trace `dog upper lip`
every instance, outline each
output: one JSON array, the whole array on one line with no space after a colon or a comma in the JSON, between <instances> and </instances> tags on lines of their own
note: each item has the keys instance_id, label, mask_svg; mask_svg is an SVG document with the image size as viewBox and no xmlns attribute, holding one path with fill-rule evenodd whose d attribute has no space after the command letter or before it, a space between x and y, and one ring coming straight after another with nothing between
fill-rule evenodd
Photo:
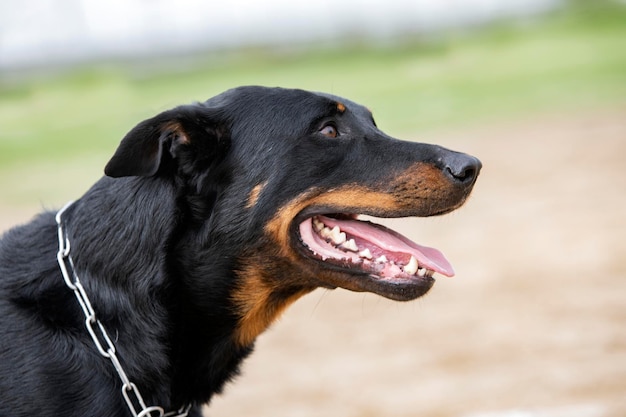
<instances>
[{"instance_id":1,"label":"dog upper lip","mask_svg":"<svg viewBox=\"0 0 626 417\"><path fill-rule=\"evenodd\" d=\"M366 221L356 220L355 216L344 216L337 218L318 215L314 217L316 222L322 222L328 230L332 229L336 236L326 236L344 248L348 243L355 247L351 251L359 251L358 257L368 259L377 258L384 255L396 258L403 267L403 271L411 275L418 271L418 266L422 270L420 276L427 270L439 273L450 277L454 275L453 268L443 254L436 249L419 245L398 233L383 226ZM317 242L321 239L313 229L312 219L309 218L300 223L300 235L306 245L312 250L325 258L341 259L350 254L350 248L347 254L331 247L327 248ZM354 253L346 259L360 261ZM381 272L384 277L393 272L389 269ZM360 243L361 248L357 248L353 239L357 239ZM401 269L392 262L391 265L401 273ZM352 239L346 241L346 235L350 236ZM365 248L372 248L373 256L370 250Z\"/></svg>"}]
</instances>

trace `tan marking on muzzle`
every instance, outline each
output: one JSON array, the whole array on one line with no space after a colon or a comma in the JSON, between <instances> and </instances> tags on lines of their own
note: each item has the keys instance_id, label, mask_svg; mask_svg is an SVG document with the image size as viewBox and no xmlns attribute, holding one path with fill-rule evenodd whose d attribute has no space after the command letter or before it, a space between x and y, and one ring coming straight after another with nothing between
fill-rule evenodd
<instances>
[{"instance_id":1,"label":"tan marking on muzzle","mask_svg":"<svg viewBox=\"0 0 626 417\"><path fill-rule=\"evenodd\" d=\"M282 207L274 217L265 227L266 232L275 239L280 249L281 256L293 258L289 240L289 228L296 215L308 206L327 206L339 209L348 208L358 214L359 209L366 211L374 209L384 213L393 213L401 210L414 209L420 205L426 206L435 204L444 198L449 190L449 184L441 170L429 164L423 163L416 163L402 173L386 182L381 182L376 188L368 187L358 184L348 184L339 188L323 191L318 188L312 188L301 194Z\"/></svg>"}]
</instances>

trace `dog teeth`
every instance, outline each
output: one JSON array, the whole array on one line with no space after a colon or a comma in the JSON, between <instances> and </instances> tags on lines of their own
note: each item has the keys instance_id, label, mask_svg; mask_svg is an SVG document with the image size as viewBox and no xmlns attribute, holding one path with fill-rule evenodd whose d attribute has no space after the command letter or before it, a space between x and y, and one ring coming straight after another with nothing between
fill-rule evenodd
<instances>
[{"instance_id":1,"label":"dog teeth","mask_svg":"<svg viewBox=\"0 0 626 417\"><path fill-rule=\"evenodd\" d=\"M332 229L327 227L323 227L319 233L324 238L331 241L336 245L342 245L346 240L346 235L343 231L342 233L337 225Z\"/></svg>"},{"instance_id":2,"label":"dog teeth","mask_svg":"<svg viewBox=\"0 0 626 417\"><path fill-rule=\"evenodd\" d=\"M334 244L338 245L343 244L346 240L346 235L343 231L342 233L337 225L331 230L331 234L330 237Z\"/></svg>"},{"instance_id":3,"label":"dog teeth","mask_svg":"<svg viewBox=\"0 0 626 417\"><path fill-rule=\"evenodd\" d=\"M418 262L412 255L408 264L404 266L404 272L411 275L415 274L418 270ZM421 270L425 270L422 267Z\"/></svg>"},{"instance_id":4,"label":"dog teeth","mask_svg":"<svg viewBox=\"0 0 626 417\"><path fill-rule=\"evenodd\" d=\"M354 252L358 252L358 247L354 239L350 239L350 240L345 241L342 246L342 247L346 249ZM345 232L344 235L345 237Z\"/></svg>"},{"instance_id":5,"label":"dog teeth","mask_svg":"<svg viewBox=\"0 0 626 417\"><path fill-rule=\"evenodd\" d=\"M315 229L318 233L322 231L324 228L325 227L323 222L321 222L318 218L314 217L312 221Z\"/></svg>"},{"instance_id":6,"label":"dog teeth","mask_svg":"<svg viewBox=\"0 0 626 417\"><path fill-rule=\"evenodd\" d=\"M354 238L348 239L346 233L341 231L340 227L335 225L332 229L324 224L322 221L315 217L312 220L313 228L318 234L329 242L337 246L345 251L357 252L360 259L344 258L341 261L350 262L364 262L364 260L373 260L373 255L368 247L360 251ZM416 275L420 277L433 277L434 271L420 266L416 258L412 255L407 264L402 266L402 270L409 275ZM385 255L381 255L373 261L380 264L388 264L395 265L394 261L389 261ZM324 261L327 257L322 255Z\"/></svg>"}]
</instances>

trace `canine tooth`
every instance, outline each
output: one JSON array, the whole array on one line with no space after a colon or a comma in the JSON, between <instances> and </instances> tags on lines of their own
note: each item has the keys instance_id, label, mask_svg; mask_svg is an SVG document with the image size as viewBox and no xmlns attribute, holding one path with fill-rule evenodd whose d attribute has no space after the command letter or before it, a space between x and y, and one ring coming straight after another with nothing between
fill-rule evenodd
<instances>
[{"instance_id":1,"label":"canine tooth","mask_svg":"<svg viewBox=\"0 0 626 417\"><path fill-rule=\"evenodd\" d=\"M388 261L385 255L381 255L380 257L376 259L376 262L380 263L384 263L388 262Z\"/></svg>"},{"instance_id":2,"label":"canine tooth","mask_svg":"<svg viewBox=\"0 0 626 417\"><path fill-rule=\"evenodd\" d=\"M342 247L349 250L356 252L358 251L358 247L356 244L354 239L351 239L343 243ZM344 235L346 234L344 233L343 233Z\"/></svg>"},{"instance_id":3,"label":"canine tooth","mask_svg":"<svg viewBox=\"0 0 626 417\"><path fill-rule=\"evenodd\" d=\"M363 258L370 259L372 259L372 255L369 249L370 248L367 248L360 252L359 251L359 256Z\"/></svg>"},{"instance_id":4,"label":"canine tooth","mask_svg":"<svg viewBox=\"0 0 626 417\"><path fill-rule=\"evenodd\" d=\"M412 255L408 264L404 266L404 272L411 275L415 274L418 270L418 262Z\"/></svg>"}]
</instances>

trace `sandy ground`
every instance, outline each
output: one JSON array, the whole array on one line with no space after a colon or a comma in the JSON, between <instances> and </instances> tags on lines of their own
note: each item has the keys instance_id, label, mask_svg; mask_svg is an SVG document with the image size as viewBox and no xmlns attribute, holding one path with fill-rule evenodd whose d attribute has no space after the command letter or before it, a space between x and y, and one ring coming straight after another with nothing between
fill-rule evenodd
<instances>
[{"instance_id":1,"label":"sandy ground","mask_svg":"<svg viewBox=\"0 0 626 417\"><path fill-rule=\"evenodd\" d=\"M462 210L440 218L393 221L392 225L419 242L442 249L456 267L456 278L440 278L429 295L412 303L395 303L373 296L341 291L318 291L301 299L258 341L256 351L243 367L243 375L210 405L206 416L373 417L437 416L469 417L626 417L626 140L626 107L599 112L555 115L485 128L427 136L421 139L477 155L485 166L472 198ZM3 214L0 229L29 216L37 207L34 199L32 210L0 205Z\"/></svg>"}]
</instances>

